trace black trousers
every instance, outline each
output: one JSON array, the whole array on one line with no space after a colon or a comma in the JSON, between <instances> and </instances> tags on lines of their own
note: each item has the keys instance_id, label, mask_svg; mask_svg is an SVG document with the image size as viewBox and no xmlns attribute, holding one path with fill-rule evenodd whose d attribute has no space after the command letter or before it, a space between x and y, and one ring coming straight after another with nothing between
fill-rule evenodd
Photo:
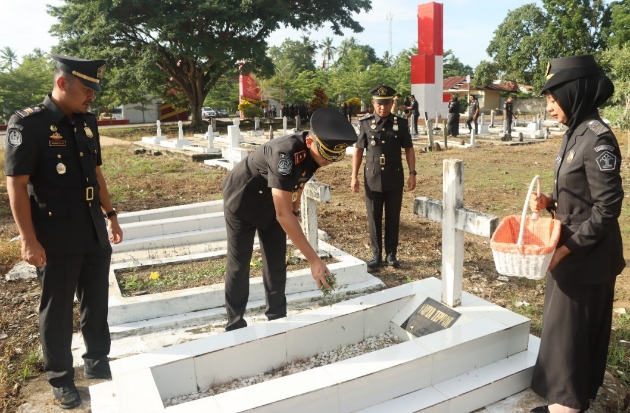
<instances>
[{"instance_id":1,"label":"black trousers","mask_svg":"<svg viewBox=\"0 0 630 413\"><path fill-rule=\"evenodd\" d=\"M108 310L108 276L112 250L110 246L104 249L98 243L94 250L88 253L63 255L47 255L47 264L37 270L38 279L42 288L39 310L39 328L45 369L48 381L53 387L60 387L73 382L74 374L71 346L73 326L73 305L75 293L80 303L80 326L87 351L82 355L86 368L94 370L105 370L109 368L107 357L110 351L111 342L107 320Z\"/></svg>"},{"instance_id":2,"label":"black trousers","mask_svg":"<svg viewBox=\"0 0 630 413\"><path fill-rule=\"evenodd\" d=\"M507 134L511 136L512 128L512 115L510 114L509 113L506 117L506 126Z\"/></svg>"},{"instance_id":3,"label":"black trousers","mask_svg":"<svg viewBox=\"0 0 630 413\"><path fill-rule=\"evenodd\" d=\"M472 131L472 125L471 125L474 121L474 130L476 135L478 132L478 122L477 118L470 117L466 120L466 124L470 131L471 129Z\"/></svg>"},{"instance_id":4,"label":"black trousers","mask_svg":"<svg viewBox=\"0 0 630 413\"><path fill-rule=\"evenodd\" d=\"M269 320L281 318L286 316L286 298L285 294L286 276L286 234L276 219L272 219L267 228L263 230L237 217L224 207L227 235L227 256L225 290L225 297L228 322L226 326L226 332L247 326L247 322L243 318L247 305L249 293L249 283L250 265L253 249L254 239L257 229L261 249L263 268L263 281L267 306L265 314Z\"/></svg>"},{"instance_id":5,"label":"black trousers","mask_svg":"<svg viewBox=\"0 0 630 413\"><path fill-rule=\"evenodd\" d=\"M419 114L420 113L412 115L414 116L413 129L413 133L416 134L418 133L418 126L419 118Z\"/></svg>"},{"instance_id":6,"label":"black trousers","mask_svg":"<svg viewBox=\"0 0 630 413\"><path fill-rule=\"evenodd\" d=\"M539 395L552 403L558 403L568 407L585 410L589 408L589 399L595 399L599 388L603 383L611 329L615 279L599 285L585 285L557 282L548 275L543 317L543 325L540 349L536 364L534 368L531 388Z\"/></svg>"},{"instance_id":7,"label":"black trousers","mask_svg":"<svg viewBox=\"0 0 630 413\"><path fill-rule=\"evenodd\" d=\"M369 227L371 246L373 255L381 255L383 250L382 233L383 208L385 208L385 254L396 253L398 244L400 216L402 203L403 191L402 187L393 191L381 192L375 192L370 190L366 184L366 194L365 198Z\"/></svg>"}]
</instances>

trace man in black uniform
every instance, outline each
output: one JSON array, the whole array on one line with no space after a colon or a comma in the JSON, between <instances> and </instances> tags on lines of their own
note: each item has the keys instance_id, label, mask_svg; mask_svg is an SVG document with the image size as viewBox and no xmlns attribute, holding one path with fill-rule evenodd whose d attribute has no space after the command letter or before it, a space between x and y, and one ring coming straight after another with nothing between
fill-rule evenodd
<instances>
[{"instance_id":1,"label":"man in black uniform","mask_svg":"<svg viewBox=\"0 0 630 413\"><path fill-rule=\"evenodd\" d=\"M468 109L468 113L469 115L466 124L468 128L470 133L472 132L472 128L471 123L474 122L474 130L476 135L478 132L478 124L477 120L480 112L479 105L478 101L474 95L470 95L470 101Z\"/></svg>"},{"instance_id":2,"label":"man in black uniform","mask_svg":"<svg viewBox=\"0 0 630 413\"><path fill-rule=\"evenodd\" d=\"M414 95L411 95L410 98L411 100L410 105L410 109L411 115L414 115L413 131L414 134L418 134L418 128L417 128L420 115L418 102L416 100Z\"/></svg>"},{"instance_id":3,"label":"man in black uniform","mask_svg":"<svg viewBox=\"0 0 630 413\"><path fill-rule=\"evenodd\" d=\"M370 91L373 97L372 104L376 113L361 118L359 136L354 153L351 186L353 192L359 193L358 171L362 162L364 148L367 152L364 173L365 195L372 252L373 256L368 263L368 268L378 268L382 261L382 229L383 207L385 207L385 241L386 263L397 268L400 264L396 257L397 251L400 215L404 184L404 172L401 160L401 148L404 148L410 176L407 180L408 191L414 190L416 185L415 156L407 120L391 113L395 90L388 86L377 86Z\"/></svg>"},{"instance_id":4,"label":"man in black uniform","mask_svg":"<svg viewBox=\"0 0 630 413\"><path fill-rule=\"evenodd\" d=\"M117 243L122 242L122 233L109 198L104 178L100 168L102 162L99 136L96 119L88 110L96 91L101 91L99 81L105 70L105 62L101 60L92 61L52 54L57 63L54 73L54 89L41 104L18 111L9 119L5 157L5 171L11 208L21 236L23 259L36 267L42 290L39 311L40 336L47 379L53 388L52 392L62 408L72 408L80 405L81 399L75 386L71 344L73 324L72 309L75 292L80 303L81 329L85 343L84 374L86 378L111 378L108 357L110 349L110 339L107 321L108 307L108 275L112 249L108 242ZM109 239L103 213L108 217Z\"/></svg>"},{"instance_id":5,"label":"man in black uniform","mask_svg":"<svg viewBox=\"0 0 630 413\"><path fill-rule=\"evenodd\" d=\"M329 108L321 108L313 113L311 121L311 131L284 136L264 144L235 166L222 183L228 244L225 294L228 319L226 331L245 327L247 324L243 317L247 305L249 290L249 272L255 233L258 232L263 260L263 280L267 305L265 313L269 320L286 317L285 285L286 281L286 235L307 259L318 288L322 287L331 288L325 277L331 273L309 244L298 221L301 194L304 186L318 168L344 159L346 147L356 142L356 132L341 113Z\"/></svg>"},{"instance_id":6,"label":"man in black uniform","mask_svg":"<svg viewBox=\"0 0 630 413\"><path fill-rule=\"evenodd\" d=\"M510 140L512 139L511 135L512 127L513 107L513 97L509 96L504 104L504 108L503 112L504 118L506 121L506 129L507 133L504 137L504 140Z\"/></svg>"},{"instance_id":7,"label":"man in black uniform","mask_svg":"<svg viewBox=\"0 0 630 413\"><path fill-rule=\"evenodd\" d=\"M447 136L457 137L459 133L460 112L460 104L458 100L458 96L456 93L452 95L452 99L448 105L448 115L447 132Z\"/></svg>"}]
</instances>

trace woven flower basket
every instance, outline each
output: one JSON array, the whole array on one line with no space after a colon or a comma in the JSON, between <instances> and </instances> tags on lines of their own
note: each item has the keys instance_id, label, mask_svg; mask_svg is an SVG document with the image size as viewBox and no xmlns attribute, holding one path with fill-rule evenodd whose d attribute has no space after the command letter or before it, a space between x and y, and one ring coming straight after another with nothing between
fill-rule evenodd
<instances>
[{"instance_id":1,"label":"woven flower basket","mask_svg":"<svg viewBox=\"0 0 630 413\"><path fill-rule=\"evenodd\" d=\"M540 195L540 188L539 175L532 180L525 202L521 217L514 215L504 218L493 235L491 241L491 246L497 271L501 274L508 276L524 277L537 280L545 277L548 268L560 236L561 221L550 218L542 218L534 214L527 216L527 211L534 184L538 182L538 195Z\"/></svg>"}]
</instances>

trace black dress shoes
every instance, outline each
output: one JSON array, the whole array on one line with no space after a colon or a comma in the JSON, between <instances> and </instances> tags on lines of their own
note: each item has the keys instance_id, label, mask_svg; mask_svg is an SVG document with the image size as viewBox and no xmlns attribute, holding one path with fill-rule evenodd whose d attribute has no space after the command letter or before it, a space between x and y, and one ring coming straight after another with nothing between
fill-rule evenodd
<instances>
[{"instance_id":1,"label":"black dress shoes","mask_svg":"<svg viewBox=\"0 0 630 413\"><path fill-rule=\"evenodd\" d=\"M387 265L392 266L395 268L399 268L400 264L396 257L396 254L392 253L388 254L387 253L386 259Z\"/></svg>"},{"instance_id":2,"label":"black dress shoes","mask_svg":"<svg viewBox=\"0 0 630 413\"><path fill-rule=\"evenodd\" d=\"M56 401L59 402L59 407L66 409L72 409L79 406L81 403L81 398L77 389L73 382L70 384L65 386L57 387L52 387L52 393Z\"/></svg>"},{"instance_id":3,"label":"black dress shoes","mask_svg":"<svg viewBox=\"0 0 630 413\"><path fill-rule=\"evenodd\" d=\"M367 264L368 268L370 268L372 269L380 267L382 260L381 256L379 255L373 255L373 256L369 262Z\"/></svg>"}]
</instances>

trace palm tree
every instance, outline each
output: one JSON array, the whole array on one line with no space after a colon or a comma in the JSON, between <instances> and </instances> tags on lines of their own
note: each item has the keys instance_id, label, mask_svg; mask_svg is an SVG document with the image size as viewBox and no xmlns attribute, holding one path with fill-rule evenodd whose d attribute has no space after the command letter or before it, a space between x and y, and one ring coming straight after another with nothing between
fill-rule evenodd
<instances>
[{"instance_id":1,"label":"palm tree","mask_svg":"<svg viewBox=\"0 0 630 413\"><path fill-rule=\"evenodd\" d=\"M341 44L337 49L338 60L343 58L347 56L350 52L351 50L356 49L358 45L357 40L353 37L349 37L351 38L345 39L341 42Z\"/></svg>"},{"instance_id":2,"label":"palm tree","mask_svg":"<svg viewBox=\"0 0 630 413\"><path fill-rule=\"evenodd\" d=\"M16 52L8 46L0 49L0 69L4 70L8 69L9 70L13 70L13 66L17 64L17 60L18 58Z\"/></svg>"},{"instance_id":3,"label":"palm tree","mask_svg":"<svg viewBox=\"0 0 630 413\"><path fill-rule=\"evenodd\" d=\"M326 59L329 62L333 60L337 48L331 45L333 41L330 37L326 37L321 46L322 50L322 56L324 60L324 68L326 65Z\"/></svg>"},{"instance_id":4,"label":"palm tree","mask_svg":"<svg viewBox=\"0 0 630 413\"><path fill-rule=\"evenodd\" d=\"M385 51L382 59L385 64L387 67L391 67L394 61L394 57L393 56L389 54L389 51Z\"/></svg>"}]
</instances>

